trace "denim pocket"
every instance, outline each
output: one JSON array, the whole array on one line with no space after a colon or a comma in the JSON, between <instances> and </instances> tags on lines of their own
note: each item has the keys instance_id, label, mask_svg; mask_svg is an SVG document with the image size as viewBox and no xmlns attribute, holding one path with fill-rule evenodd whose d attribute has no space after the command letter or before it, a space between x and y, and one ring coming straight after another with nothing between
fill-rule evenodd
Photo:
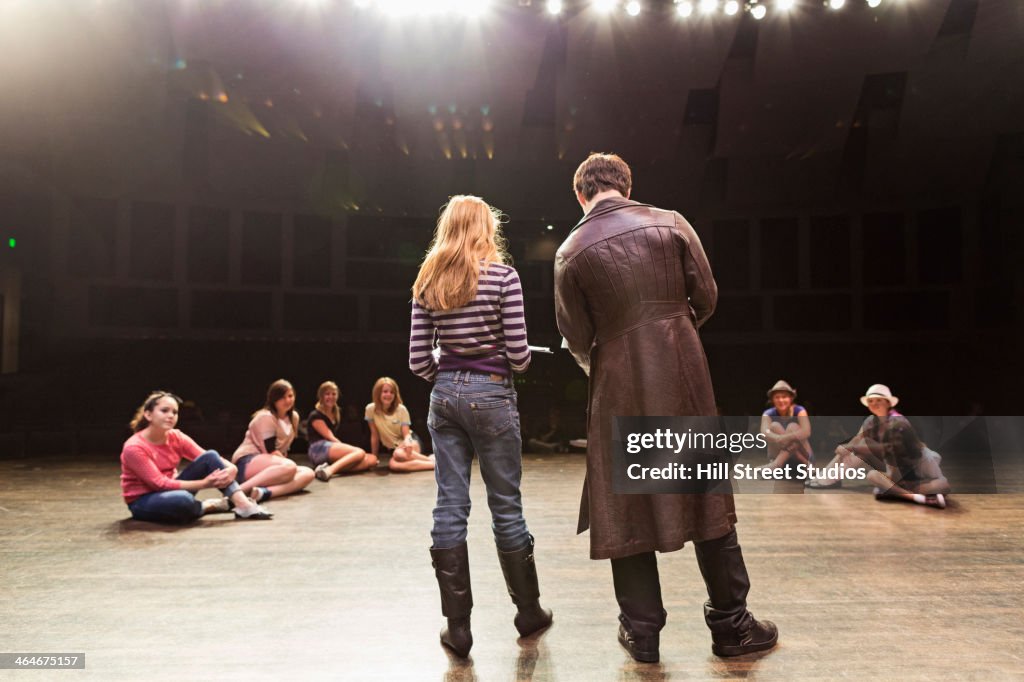
<instances>
[{"instance_id":1,"label":"denim pocket","mask_svg":"<svg viewBox=\"0 0 1024 682\"><path fill-rule=\"evenodd\" d=\"M508 430L513 424L514 405L511 399L506 397L492 396L480 396L470 400L469 405L473 416L473 420L476 430L486 435L496 436Z\"/></svg>"},{"instance_id":2,"label":"denim pocket","mask_svg":"<svg viewBox=\"0 0 1024 682\"><path fill-rule=\"evenodd\" d=\"M443 427L448 423L445 417L447 410L447 401L431 396L427 420L428 429L438 429Z\"/></svg>"}]
</instances>

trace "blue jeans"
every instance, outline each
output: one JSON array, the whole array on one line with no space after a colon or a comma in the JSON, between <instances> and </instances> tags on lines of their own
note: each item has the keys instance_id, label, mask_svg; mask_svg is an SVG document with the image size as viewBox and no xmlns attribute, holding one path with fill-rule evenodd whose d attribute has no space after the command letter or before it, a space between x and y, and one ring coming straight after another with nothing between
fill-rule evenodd
<instances>
[{"instance_id":1,"label":"blue jeans","mask_svg":"<svg viewBox=\"0 0 1024 682\"><path fill-rule=\"evenodd\" d=\"M159 523L183 524L193 521L202 515L202 506L193 492L179 489L149 493L140 497L127 505L134 519ZM178 480L201 480L214 471L224 468L224 464L217 452L210 449L199 456L179 473ZM230 496L239 490L239 485L235 481L220 491L226 496Z\"/></svg>"},{"instance_id":2,"label":"blue jeans","mask_svg":"<svg viewBox=\"0 0 1024 682\"><path fill-rule=\"evenodd\" d=\"M497 546L503 551L514 551L529 545L531 537L522 512L520 485L522 469L520 424L515 391L509 378L466 371L448 371L438 373L431 396L427 423L433 442L435 458L435 478L438 489L432 534L433 549L456 547L466 540L468 519L470 511L469 483L473 455L477 454L492 517L492 528Z\"/></svg>"}]
</instances>

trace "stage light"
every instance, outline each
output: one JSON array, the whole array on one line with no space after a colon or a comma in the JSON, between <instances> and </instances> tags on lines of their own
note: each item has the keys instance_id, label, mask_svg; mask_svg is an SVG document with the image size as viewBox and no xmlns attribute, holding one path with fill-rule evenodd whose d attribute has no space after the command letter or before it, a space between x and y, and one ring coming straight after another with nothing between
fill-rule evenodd
<instances>
[{"instance_id":1,"label":"stage light","mask_svg":"<svg viewBox=\"0 0 1024 682\"><path fill-rule=\"evenodd\" d=\"M678 15L683 18L689 18L693 13L693 7L692 3L687 0L680 1L676 5L676 10Z\"/></svg>"},{"instance_id":2,"label":"stage light","mask_svg":"<svg viewBox=\"0 0 1024 682\"><path fill-rule=\"evenodd\" d=\"M378 4L382 12L391 16L397 17L411 14L415 12L417 8L417 3L413 0L380 0Z\"/></svg>"},{"instance_id":3,"label":"stage light","mask_svg":"<svg viewBox=\"0 0 1024 682\"><path fill-rule=\"evenodd\" d=\"M708 15L714 13L718 7L718 0L700 0L699 7L701 14Z\"/></svg>"},{"instance_id":4,"label":"stage light","mask_svg":"<svg viewBox=\"0 0 1024 682\"><path fill-rule=\"evenodd\" d=\"M595 0L594 6L599 12L607 14L614 10L617 4L616 0Z\"/></svg>"},{"instance_id":5,"label":"stage light","mask_svg":"<svg viewBox=\"0 0 1024 682\"><path fill-rule=\"evenodd\" d=\"M828 4L830 8L834 10L838 10L842 8L845 4L845 0L829 0Z\"/></svg>"},{"instance_id":6,"label":"stage light","mask_svg":"<svg viewBox=\"0 0 1024 682\"><path fill-rule=\"evenodd\" d=\"M760 20L765 17L767 12L767 8L763 5L757 4L759 5L754 5L751 9L751 14L755 20Z\"/></svg>"},{"instance_id":7,"label":"stage light","mask_svg":"<svg viewBox=\"0 0 1024 682\"><path fill-rule=\"evenodd\" d=\"M637 0L630 0L626 6L626 11L629 15L634 17L639 15L641 11L641 3Z\"/></svg>"},{"instance_id":8,"label":"stage light","mask_svg":"<svg viewBox=\"0 0 1024 682\"><path fill-rule=\"evenodd\" d=\"M791 9L795 6L795 0L776 0L775 4L777 9L783 11L787 11Z\"/></svg>"},{"instance_id":9,"label":"stage light","mask_svg":"<svg viewBox=\"0 0 1024 682\"><path fill-rule=\"evenodd\" d=\"M477 18L483 15L487 11L489 3L488 0L462 0L458 5L460 13L471 18Z\"/></svg>"},{"instance_id":10,"label":"stage light","mask_svg":"<svg viewBox=\"0 0 1024 682\"><path fill-rule=\"evenodd\" d=\"M554 226L549 224L548 226L547 224L547 229L548 231L552 231L554 230Z\"/></svg>"},{"instance_id":11,"label":"stage light","mask_svg":"<svg viewBox=\"0 0 1024 682\"><path fill-rule=\"evenodd\" d=\"M8 239L8 245L10 249L12 249L16 248L17 244L16 239L12 237Z\"/></svg>"},{"instance_id":12,"label":"stage light","mask_svg":"<svg viewBox=\"0 0 1024 682\"><path fill-rule=\"evenodd\" d=\"M732 16L737 14L739 10L740 6L738 0L728 0L724 7L724 11L726 15Z\"/></svg>"},{"instance_id":13,"label":"stage light","mask_svg":"<svg viewBox=\"0 0 1024 682\"><path fill-rule=\"evenodd\" d=\"M881 3L881 0L867 0L867 3L869 7L874 8L878 7Z\"/></svg>"},{"instance_id":14,"label":"stage light","mask_svg":"<svg viewBox=\"0 0 1024 682\"><path fill-rule=\"evenodd\" d=\"M546 10L549 14L553 15L557 15L561 13L563 8L561 0L547 0L546 6Z\"/></svg>"}]
</instances>

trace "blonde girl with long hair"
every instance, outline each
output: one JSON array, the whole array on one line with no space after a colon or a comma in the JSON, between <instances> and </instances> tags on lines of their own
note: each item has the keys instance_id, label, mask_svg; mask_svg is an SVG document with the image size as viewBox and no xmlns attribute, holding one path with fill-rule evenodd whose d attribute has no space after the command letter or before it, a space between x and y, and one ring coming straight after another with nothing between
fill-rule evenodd
<instances>
[{"instance_id":1,"label":"blonde girl with long hair","mask_svg":"<svg viewBox=\"0 0 1024 682\"><path fill-rule=\"evenodd\" d=\"M534 558L534 541L523 516L520 488L522 465L520 424L512 373L526 371L531 358L527 340L522 289L517 271L509 265L500 228L500 213L476 196L454 196L442 210L433 239L413 287L409 367L414 373L433 383L427 424L435 449L437 494L430 552L441 595L442 612L449 625L441 631L441 643L461 657L468 657L473 641L469 622L472 604L467 545L467 525L470 508L469 485L472 460L476 454L485 485L499 559L510 595L518 610L513 623L523 637L545 629L553 619L550 611L540 607L538 581Z\"/></svg>"},{"instance_id":2,"label":"blonde girl with long hair","mask_svg":"<svg viewBox=\"0 0 1024 682\"><path fill-rule=\"evenodd\" d=\"M372 390L372 400L365 408L364 417L370 428L372 456L377 457L380 452L390 455L388 463L389 470L403 473L433 470L435 466L434 456L421 453L422 446L418 438L411 430L411 417L402 400L397 383L391 377L381 377L375 383Z\"/></svg>"},{"instance_id":3,"label":"blonde girl with long hair","mask_svg":"<svg viewBox=\"0 0 1024 682\"><path fill-rule=\"evenodd\" d=\"M362 448L342 442L337 434L341 421L341 413L338 403L340 393L337 384L332 381L325 381L317 389L317 403L308 416L306 421L309 441L308 457L315 467L314 472L317 479L326 482L333 476L341 472L360 472L376 467L378 460L376 456L366 453Z\"/></svg>"}]
</instances>

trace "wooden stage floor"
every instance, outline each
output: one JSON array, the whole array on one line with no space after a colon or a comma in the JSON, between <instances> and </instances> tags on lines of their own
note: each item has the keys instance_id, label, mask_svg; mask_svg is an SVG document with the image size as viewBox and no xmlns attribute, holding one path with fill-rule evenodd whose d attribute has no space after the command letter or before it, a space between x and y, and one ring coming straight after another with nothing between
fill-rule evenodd
<instances>
[{"instance_id":1,"label":"wooden stage floor","mask_svg":"<svg viewBox=\"0 0 1024 682\"><path fill-rule=\"evenodd\" d=\"M608 563L588 560L588 537L573 535L584 466L582 455L527 456L523 484L527 520L536 539L543 603L555 611L555 625L538 640L518 642L489 527L489 516L478 472L474 472L475 509L470 530L475 646L469 664L450 659L436 640L442 617L427 550L434 488L431 474L389 475L370 473L311 485L309 494L273 501L274 521L242 523L225 514L206 517L192 527L168 528L131 521L119 496L117 457L0 460L0 650L7 652L85 652L85 671L1 671L0 679L190 680L261 679L420 680L822 680L1000 680L1024 678L1024 495L955 495L946 511L896 503L877 503L865 489L796 495L737 495L740 537L753 583L750 605L755 614L780 625L780 644L775 651L724 661L713 656L702 616L703 589L691 547L659 558L669 622L662 635L661 664L635 664L616 643L616 611Z\"/></svg>"}]
</instances>

